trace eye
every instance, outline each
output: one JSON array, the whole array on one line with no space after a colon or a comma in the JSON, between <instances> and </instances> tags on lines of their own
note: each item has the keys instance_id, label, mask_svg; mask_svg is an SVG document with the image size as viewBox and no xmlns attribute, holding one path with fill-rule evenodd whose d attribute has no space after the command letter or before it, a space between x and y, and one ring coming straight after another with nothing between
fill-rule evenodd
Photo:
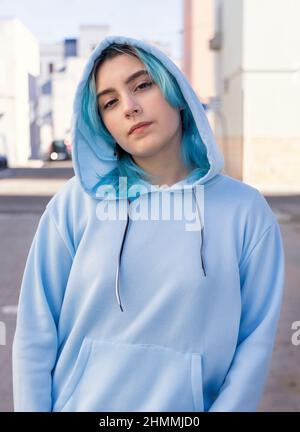
<instances>
[{"instance_id":1,"label":"eye","mask_svg":"<svg viewBox=\"0 0 300 432\"><path fill-rule=\"evenodd\" d=\"M143 90L145 88L151 87L153 83L154 82L150 81L148 82L144 82L137 86L136 89L141 89ZM106 103L103 107L104 111L105 110L111 106L110 104L111 104L117 99L114 99Z\"/></svg>"},{"instance_id":2,"label":"eye","mask_svg":"<svg viewBox=\"0 0 300 432\"><path fill-rule=\"evenodd\" d=\"M111 103L115 101L115 99L114 99L110 101L103 106L103 108L104 110L109 107Z\"/></svg>"},{"instance_id":3,"label":"eye","mask_svg":"<svg viewBox=\"0 0 300 432\"><path fill-rule=\"evenodd\" d=\"M137 85L137 89L140 88L144 88L151 87L152 83L150 80L149 82L145 82L141 83L138 87ZM146 87L142 87L142 86L146 85Z\"/></svg>"}]
</instances>

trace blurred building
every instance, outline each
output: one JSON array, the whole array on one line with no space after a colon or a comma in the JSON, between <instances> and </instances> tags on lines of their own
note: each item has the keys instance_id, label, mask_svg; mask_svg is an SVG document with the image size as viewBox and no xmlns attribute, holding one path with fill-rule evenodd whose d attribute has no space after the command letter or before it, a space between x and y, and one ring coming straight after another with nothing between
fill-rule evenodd
<instances>
[{"instance_id":1,"label":"blurred building","mask_svg":"<svg viewBox=\"0 0 300 432\"><path fill-rule=\"evenodd\" d=\"M293 0L205 0L184 0L184 56L183 69L200 97L208 103L209 119L225 158L225 172L258 188L265 193L300 193L299 167L300 163L300 123L298 119L300 92L300 29L297 20L300 15L300 3Z\"/></svg>"},{"instance_id":2,"label":"blurred building","mask_svg":"<svg viewBox=\"0 0 300 432\"><path fill-rule=\"evenodd\" d=\"M192 84L194 90L203 104L207 105L211 103L213 98L217 94L214 63L214 52L209 49L209 40L214 36L214 7L213 0L184 0L183 7L184 16L183 29L183 49L182 70ZM207 110L207 116L212 127L215 131L215 111Z\"/></svg>"},{"instance_id":3,"label":"blurred building","mask_svg":"<svg viewBox=\"0 0 300 432\"><path fill-rule=\"evenodd\" d=\"M2 151L5 151L10 166L16 166L24 164L29 158L35 158L39 150L39 129L37 119L38 91L37 78L40 72L39 67L39 51L38 42L29 30L16 18L9 18L5 19L0 19L0 57L1 61L0 72L0 134Z\"/></svg>"},{"instance_id":4,"label":"blurred building","mask_svg":"<svg viewBox=\"0 0 300 432\"><path fill-rule=\"evenodd\" d=\"M69 46L68 40L55 43L40 43L40 67L41 73L39 79L39 111L40 133L40 156L46 153L53 138L53 129L52 106L53 101L52 98L52 78L55 69L64 68L65 50L65 46Z\"/></svg>"},{"instance_id":5,"label":"blurred building","mask_svg":"<svg viewBox=\"0 0 300 432\"><path fill-rule=\"evenodd\" d=\"M74 98L76 89L81 77L85 65L91 53L101 41L110 34L110 27L106 25L82 25L79 29L79 35L78 39L66 39L61 42L53 44L44 44L40 45L41 53L40 101L41 145L41 156L46 153L52 140L62 140L69 137ZM171 56L171 49L170 44L164 43L156 40L152 40L148 41Z\"/></svg>"},{"instance_id":6,"label":"blurred building","mask_svg":"<svg viewBox=\"0 0 300 432\"><path fill-rule=\"evenodd\" d=\"M25 164L30 159L39 159L47 154L53 141L70 140L70 130L75 92L87 61L91 53L102 40L110 34L110 27L106 25L83 25L79 27L79 37L66 39L52 43L39 43L34 37L18 19L14 18L0 19L0 56L1 60L0 75L0 154L4 153L8 158L8 162L11 167ZM155 45L171 57L171 49L170 44L150 39L149 43ZM174 60L180 68L179 61Z\"/></svg>"},{"instance_id":7,"label":"blurred building","mask_svg":"<svg viewBox=\"0 0 300 432\"><path fill-rule=\"evenodd\" d=\"M40 108L39 115L41 126L41 139L40 156L46 153L49 146L53 140L63 140L69 137L74 98L76 89L87 60L91 53L102 39L109 34L109 26L105 25L82 25L79 29L79 37L65 40L56 43L40 44L41 57L40 98Z\"/></svg>"},{"instance_id":8,"label":"blurred building","mask_svg":"<svg viewBox=\"0 0 300 432\"><path fill-rule=\"evenodd\" d=\"M56 140L65 139L69 132L73 108L73 103L76 89L81 77L82 72L87 60L82 57L69 57L65 59L65 66L61 69L55 70L52 75L52 107L53 129L53 139Z\"/></svg>"},{"instance_id":9,"label":"blurred building","mask_svg":"<svg viewBox=\"0 0 300 432\"><path fill-rule=\"evenodd\" d=\"M82 25L79 27L78 50L78 57L84 58L88 58L97 45L109 34L110 30L110 25L98 25Z\"/></svg>"}]
</instances>

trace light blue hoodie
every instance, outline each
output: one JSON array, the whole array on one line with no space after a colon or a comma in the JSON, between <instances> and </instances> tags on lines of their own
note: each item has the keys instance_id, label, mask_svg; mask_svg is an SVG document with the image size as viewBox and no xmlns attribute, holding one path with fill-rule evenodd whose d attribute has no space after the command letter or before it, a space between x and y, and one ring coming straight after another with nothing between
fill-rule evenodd
<instances>
[{"instance_id":1,"label":"light blue hoodie","mask_svg":"<svg viewBox=\"0 0 300 432\"><path fill-rule=\"evenodd\" d=\"M284 281L284 254L279 226L266 200L257 189L222 173L224 161L215 140L202 105L184 75L168 57L157 48L139 40L121 36L106 37L96 48L87 63L76 92L72 125L73 158L75 174L50 201L41 218L30 249L22 282L13 348L14 411L255 411L260 400L270 363L280 311ZM88 130L79 115L83 87L99 54L112 42L128 43L142 48L154 54L176 78L195 119L201 137L206 147L210 168L206 175L190 185L185 179L166 189L155 187L144 191L133 201L109 195L103 196L96 191L97 173L106 173L116 166L116 159L108 145ZM187 218L163 220L130 219L129 214L136 214L150 199L165 196L178 205L185 193L192 201L195 226ZM114 211L113 205L119 208L122 218L101 220L104 210Z\"/></svg>"}]
</instances>

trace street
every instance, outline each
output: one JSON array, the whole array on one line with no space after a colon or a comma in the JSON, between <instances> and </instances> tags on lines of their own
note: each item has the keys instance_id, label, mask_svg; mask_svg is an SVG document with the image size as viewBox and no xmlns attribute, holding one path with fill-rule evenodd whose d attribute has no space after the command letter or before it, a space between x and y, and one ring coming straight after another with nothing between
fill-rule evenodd
<instances>
[{"instance_id":1,"label":"street","mask_svg":"<svg viewBox=\"0 0 300 432\"><path fill-rule=\"evenodd\" d=\"M2 334L5 344L0 345L0 411L13 411L11 365L11 348L15 328L16 314L16 308L22 276L28 252L40 217L52 195L63 185L66 180L74 175L70 161L66 163L48 163L44 168L32 168L0 170L0 260L1 264L0 279L0 321L4 322L6 333ZM280 224L285 249L286 269L286 280L284 300L270 373L263 399L259 407L259 411L300 411L300 346L293 345L291 339L293 332L291 328L293 321L300 321L300 196L273 197L266 197Z\"/></svg>"},{"instance_id":2,"label":"street","mask_svg":"<svg viewBox=\"0 0 300 432\"><path fill-rule=\"evenodd\" d=\"M16 308L22 276L28 252L41 215L51 197L66 180L74 175L70 162L54 163L47 164L41 169L32 168L0 170L0 260L1 264L0 271L0 321L4 322L6 330L5 340L6 345L0 345L0 412L13 411L11 364L11 348L15 328L16 314Z\"/></svg>"}]
</instances>

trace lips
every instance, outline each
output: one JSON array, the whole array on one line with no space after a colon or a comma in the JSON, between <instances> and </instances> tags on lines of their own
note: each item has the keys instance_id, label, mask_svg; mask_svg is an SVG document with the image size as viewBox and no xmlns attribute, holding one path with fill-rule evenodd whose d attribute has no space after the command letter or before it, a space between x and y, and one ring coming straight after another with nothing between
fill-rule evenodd
<instances>
[{"instance_id":1,"label":"lips","mask_svg":"<svg viewBox=\"0 0 300 432\"><path fill-rule=\"evenodd\" d=\"M133 133L136 130L142 128L142 126L147 126L151 124L153 122L143 122L139 123L131 128L129 132L129 135Z\"/></svg>"}]
</instances>

